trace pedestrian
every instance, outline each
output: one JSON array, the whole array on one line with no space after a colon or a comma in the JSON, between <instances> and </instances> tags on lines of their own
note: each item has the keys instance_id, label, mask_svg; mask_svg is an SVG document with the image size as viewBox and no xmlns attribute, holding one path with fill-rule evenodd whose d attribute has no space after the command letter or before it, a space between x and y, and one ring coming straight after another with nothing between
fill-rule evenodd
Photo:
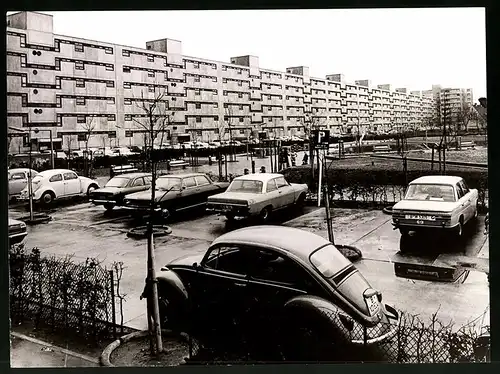
<instances>
[{"instance_id":1,"label":"pedestrian","mask_svg":"<svg viewBox=\"0 0 500 374\"><path fill-rule=\"evenodd\" d=\"M296 166L296 154L294 151L291 155L291 163L292 167L295 166Z\"/></svg>"},{"instance_id":2,"label":"pedestrian","mask_svg":"<svg viewBox=\"0 0 500 374\"><path fill-rule=\"evenodd\" d=\"M307 153L304 153L304 156L302 160L302 165L307 165L308 163L308 157L309 157Z\"/></svg>"},{"instance_id":3,"label":"pedestrian","mask_svg":"<svg viewBox=\"0 0 500 374\"><path fill-rule=\"evenodd\" d=\"M266 169L265 166L261 166L260 171L260 173L266 173Z\"/></svg>"}]
</instances>

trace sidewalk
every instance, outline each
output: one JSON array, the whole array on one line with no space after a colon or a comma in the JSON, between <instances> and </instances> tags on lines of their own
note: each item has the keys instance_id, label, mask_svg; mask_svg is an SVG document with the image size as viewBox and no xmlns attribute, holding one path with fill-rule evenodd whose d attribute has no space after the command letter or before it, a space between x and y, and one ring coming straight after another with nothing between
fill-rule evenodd
<instances>
[{"instance_id":1,"label":"sidewalk","mask_svg":"<svg viewBox=\"0 0 500 374\"><path fill-rule=\"evenodd\" d=\"M15 368L52 367L100 367L98 358L89 357L67 349L55 346L16 332L11 332L11 354L10 367Z\"/></svg>"}]
</instances>

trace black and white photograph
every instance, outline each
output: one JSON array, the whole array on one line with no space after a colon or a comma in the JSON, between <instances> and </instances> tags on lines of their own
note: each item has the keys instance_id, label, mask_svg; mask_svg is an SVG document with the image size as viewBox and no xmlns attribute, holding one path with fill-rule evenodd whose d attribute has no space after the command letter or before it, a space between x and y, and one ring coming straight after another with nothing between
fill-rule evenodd
<instances>
[{"instance_id":1,"label":"black and white photograph","mask_svg":"<svg viewBox=\"0 0 500 374\"><path fill-rule=\"evenodd\" d=\"M478 7L423 8L215 10L13 11L6 12L6 95L10 341L10 364L12 368L69 367L155 367L305 363L490 363L489 211L486 52L486 9Z\"/></svg>"}]
</instances>

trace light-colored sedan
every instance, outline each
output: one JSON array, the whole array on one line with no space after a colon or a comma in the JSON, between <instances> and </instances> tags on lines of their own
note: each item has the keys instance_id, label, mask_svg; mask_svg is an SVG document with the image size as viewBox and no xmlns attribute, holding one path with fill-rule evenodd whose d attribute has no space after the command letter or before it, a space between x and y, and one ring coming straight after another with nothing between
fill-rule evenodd
<instances>
[{"instance_id":1,"label":"light-colored sedan","mask_svg":"<svg viewBox=\"0 0 500 374\"><path fill-rule=\"evenodd\" d=\"M270 173L261 173L259 174L250 174L241 176L234 179L226 191L226 192L212 196L208 198L207 210L221 213L225 215L228 220L247 218L251 216L258 216L262 222L267 222L271 213L281 209L293 206L301 207L304 205L308 188L307 184L295 184L287 182L285 178L282 174Z\"/></svg>"},{"instance_id":2,"label":"light-colored sedan","mask_svg":"<svg viewBox=\"0 0 500 374\"><path fill-rule=\"evenodd\" d=\"M440 176L436 175L420 177L410 183L404 198L392 207L392 213L393 225L395 229L399 229L402 235L406 235L411 231L416 231L424 229L439 229L454 230L457 236L462 236L464 224L477 217L478 213L477 203L478 199L478 189L470 189L461 177L453 176Z\"/></svg>"},{"instance_id":3,"label":"light-colored sedan","mask_svg":"<svg viewBox=\"0 0 500 374\"><path fill-rule=\"evenodd\" d=\"M30 169L26 168L16 168L8 170L8 181L9 199L17 198L21 192L26 186L28 182L28 176ZM31 168L32 178L36 176L39 173Z\"/></svg>"},{"instance_id":4,"label":"light-colored sedan","mask_svg":"<svg viewBox=\"0 0 500 374\"><path fill-rule=\"evenodd\" d=\"M8 223L9 227L8 225L9 245L11 246L22 242L27 235L27 228L25 223L21 221L10 218L9 217Z\"/></svg>"},{"instance_id":5,"label":"light-colored sedan","mask_svg":"<svg viewBox=\"0 0 500 374\"><path fill-rule=\"evenodd\" d=\"M52 169L41 172L32 179L33 202L38 203L42 203L46 205L50 204L55 200L65 199L80 196L89 196L92 191L99 188L98 182L89 178L77 175L74 171L66 169ZM21 191L20 199L25 201L29 200L28 190L27 186Z\"/></svg>"}]
</instances>

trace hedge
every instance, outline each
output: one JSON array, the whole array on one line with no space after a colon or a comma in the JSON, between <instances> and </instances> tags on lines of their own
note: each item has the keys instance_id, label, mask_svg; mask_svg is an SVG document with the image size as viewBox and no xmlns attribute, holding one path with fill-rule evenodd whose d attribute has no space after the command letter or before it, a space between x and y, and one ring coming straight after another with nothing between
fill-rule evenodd
<instances>
[{"instance_id":1,"label":"hedge","mask_svg":"<svg viewBox=\"0 0 500 374\"><path fill-rule=\"evenodd\" d=\"M397 200L404 190L406 179L409 182L419 177L427 175L439 175L439 170L408 170L407 175L401 170L393 170L389 169L373 168L368 171L360 169L336 168L338 169L329 169L323 177L323 181L327 181L330 194L335 198L342 200L346 197L351 200L361 199L361 201L383 202L387 202L391 200L387 195L389 190L394 194L394 199ZM470 169L453 171L453 175L463 177L470 188L478 189L479 195L478 205L487 206L488 176L488 170ZM317 186L318 180L316 167L315 170L315 180L312 179L311 167L307 166L297 166L282 170L281 172L287 179L290 183L306 183L313 192Z\"/></svg>"}]
</instances>

